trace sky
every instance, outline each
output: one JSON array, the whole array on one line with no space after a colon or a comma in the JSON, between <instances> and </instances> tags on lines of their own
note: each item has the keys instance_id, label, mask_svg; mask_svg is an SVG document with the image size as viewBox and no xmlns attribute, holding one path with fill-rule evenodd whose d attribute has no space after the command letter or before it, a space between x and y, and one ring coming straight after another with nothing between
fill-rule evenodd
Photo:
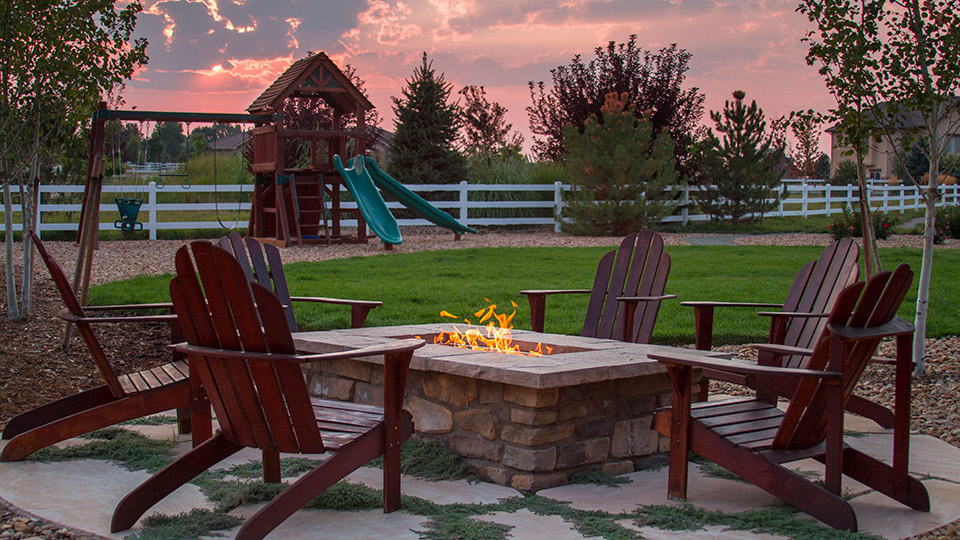
<instances>
[{"instance_id":1,"label":"sky","mask_svg":"<svg viewBox=\"0 0 960 540\"><path fill-rule=\"evenodd\" d=\"M241 112L292 63L310 52L324 51L338 66L352 65L364 82L367 93L383 118L381 127L393 131L392 96L398 96L426 50L437 72L445 75L454 92L467 85L484 85L488 98L508 108L507 120L531 143L528 118L525 110L531 103L528 81L550 81L550 69L569 64L578 53L587 61L595 57L594 49L611 41L621 43L636 33L638 45L653 52L674 43L692 53L685 87L698 87L706 96L706 110L721 110L734 89L744 90L771 117L811 108L824 112L834 104L815 68L805 64L806 45L801 40L812 24L795 11L797 0L376 0L143 0L144 11L138 17L136 36L147 38L149 62L126 85L124 109L218 112ZM706 112L702 123L711 125Z\"/></svg>"}]
</instances>

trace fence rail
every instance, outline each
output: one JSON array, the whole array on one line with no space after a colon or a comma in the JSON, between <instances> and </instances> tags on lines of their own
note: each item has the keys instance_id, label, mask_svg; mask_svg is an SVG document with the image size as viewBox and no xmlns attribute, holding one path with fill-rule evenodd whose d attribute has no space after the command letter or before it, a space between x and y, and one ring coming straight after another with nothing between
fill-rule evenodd
<instances>
[{"instance_id":1,"label":"fence rail","mask_svg":"<svg viewBox=\"0 0 960 540\"><path fill-rule=\"evenodd\" d=\"M119 215L115 204L108 199L121 196L142 199L139 218L150 239L156 239L160 230L196 230L246 227L251 205L252 185L200 185L182 186L175 184L160 186L152 182L146 185L105 185L102 205L100 230L112 230ZM409 185L410 189L428 196L428 192L453 192L455 196L430 202L435 206L445 210L468 226L491 226L544 225L559 228L564 196L570 189L569 184L472 184L462 183L445 185ZM769 199L777 205L767 216L813 216L839 214L846 208L854 208L858 200L857 186L832 186L819 181L783 180L778 198ZM41 185L41 202L38 214L38 231L77 231L83 186L75 185ZM923 208L923 200L915 186L891 186L878 182L870 186L871 206L885 212L901 212ZM697 213L696 186L686 186L680 189L680 203L674 214L663 221L685 223L710 219L709 215ZM940 186L938 206L960 204L960 185ZM505 193L510 192L531 200L484 200L482 193ZM427 220L401 217L398 221L400 226L432 225ZM215 202L188 202L211 192ZM387 206L395 211L403 207L399 202L388 202ZM356 202L343 201L342 208L356 209ZM343 220L343 227L356 227L356 220ZM493 209L506 216L501 217L484 216ZM18 200L19 186L10 186L14 199ZM184 202L160 202L160 198L167 200L181 198ZM13 203L12 212L19 213L22 206ZM21 223L14 223L14 231L22 230ZM191 214L196 214L196 220L183 219Z\"/></svg>"}]
</instances>

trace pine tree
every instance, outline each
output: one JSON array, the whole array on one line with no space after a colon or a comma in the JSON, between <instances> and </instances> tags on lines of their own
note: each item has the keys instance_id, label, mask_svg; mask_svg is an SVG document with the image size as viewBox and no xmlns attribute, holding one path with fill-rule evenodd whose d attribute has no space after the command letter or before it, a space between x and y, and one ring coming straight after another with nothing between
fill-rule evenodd
<instances>
[{"instance_id":1,"label":"pine tree","mask_svg":"<svg viewBox=\"0 0 960 540\"><path fill-rule=\"evenodd\" d=\"M572 125L565 130L564 144L567 152L567 168L573 178L573 190L563 215L573 219L572 223L563 224L566 231L577 234L622 235L644 228L654 227L674 209L677 178L675 169L674 142L667 130L662 130L654 139L653 126L648 114L636 116L632 104L628 105L628 94L609 93L601 110L603 124L595 114L586 121L582 134Z\"/></svg>"},{"instance_id":2,"label":"pine tree","mask_svg":"<svg viewBox=\"0 0 960 540\"><path fill-rule=\"evenodd\" d=\"M455 103L448 103L452 88L451 84L445 82L443 74L437 75L424 52L422 64L406 82L402 98L394 97L395 133L392 143L388 171L401 182L413 184L441 184L458 183L466 178L466 159L455 149L460 121L459 109Z\"/></svg>"},{"instance_id":3,"label":"pine tree","mask_svg":"<svg viewBox=\"0 0 960 540\"><path fill-rule=\"evenodd\" d=\"M774 190L780 184L783 149L773 144L773 135L767 132L764 114L754 101L748 106L744 105L745 91L733 91L734 102L726 101L724 111L711 111L710 116L716 124L715 130L723 135L722 142L711 132L705 144L701 169L713 189L700 191L699 196L702 208L717 219L729 218L734 225L738 224L751 213L761 215L772 208L776 203L767 200L775 194Z\"/></svg>"}]
</instances>

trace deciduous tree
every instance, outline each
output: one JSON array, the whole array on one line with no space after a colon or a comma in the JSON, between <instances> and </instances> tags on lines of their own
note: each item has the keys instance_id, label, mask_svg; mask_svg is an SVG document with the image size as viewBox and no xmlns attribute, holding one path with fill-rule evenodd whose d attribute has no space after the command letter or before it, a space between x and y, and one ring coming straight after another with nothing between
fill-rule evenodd
<instances>
[{"instance_id":1,"label":"deciduous tree","mask_svg":"<svg viewBox=\"0 0 960 540\"><path fill-rule=\"evenodd\" d=\"M29 237L25 236L23 244L22 292L19 296L16 289L12 248L13 234L10 183L17 182L21 186L22 219L25 230L35 225L39 186L41 153L61 135L72 135L96 107L97 100L119 87L125 79L130 77L136 67L146 62L146 41L132 37L141 4L136 0L117 6L115 0L2 0L0 4L0 171L4 192L8 313L11 318L27 317L30 309L33 251Z\"/></svg>"},{"instance_id":2,"label":"deciduous tree","mask_svg":"<svg viewBox=\"0 0 960 540\"><path fill-rule=\"evenodd\" d=\"M458 92L465 99L461 107L462 118L461 131L461 144L467 155L484 154L490 156L501 153L516 153L521 151L523 142L523 136L512 130L512 124L506 122L505 115L508 110L496 102L490 102L487 97L483 86L466 86Z\"/></svg>"},{"instance_id":3,"label":"deciduous tree","mask_svg":"<svg viewBox=\"0 0 960 540\"><path fill-rule=\"evenodd\" d=\"M929 167L926 180L908 175L906 180L917 185L925 201L924 248L919 276L913 351L918 373L924 370L924 347L934 240L940 162L949 139L945 135L956 131L960 104L957 94L960 89L960 13L954 0L862 0L856 3L837 0L803 0L798 9L817 25L817 29L808 33L808 64L816 65L839 103L834 115L846 130L848 119L856 113L866 128L850 136L850 143L863 143L869 136L878 136L887 141L906 172L905 155L918 138L927 140ZM915 129L904 119L917 114L922 120Z\"/></svg>"},{"instance_id":4,"label":"deciduous tree","mask_svg":"<svg viewBox=\"0 0 960 540\"><path fill-rule=\"evenodd\" d=\"M683 88L691 54L673 44L654 53L637 46L637 36L632 34L626 43L611 42L604 48L595 49L596 59L585 63L578 54L568 66L560 66L551 70L552 86L548 89L544 82L529 82L532 104L527 108L531 132L543 138L534 138L533 152L542 160L562 161L565 154L564 127L570 125L583 132L588 118L595 117L600 125L605 121L601 112L607 94L613 92L619 95L626 93L638 119L648 114L654 137L666 129L676 143L674 153L680 176L690 176L688 148L698 132L705 96L695 87Z\"/></svg>"}]
</instances>

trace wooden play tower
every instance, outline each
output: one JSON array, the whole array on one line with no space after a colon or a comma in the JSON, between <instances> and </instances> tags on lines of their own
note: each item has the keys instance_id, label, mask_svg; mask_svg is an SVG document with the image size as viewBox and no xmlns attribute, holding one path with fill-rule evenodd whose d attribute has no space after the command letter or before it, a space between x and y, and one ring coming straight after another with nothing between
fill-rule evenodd
<instances>
[{"instance_id":1,"label":"wooden play tower","mask_svg":"<svg viewBox=\"0 0 960 540\"><path fill-rule=\"evenodd\" d=\"M341 208L341 178L332 165L333 156L339 154L345 163L350 156L365 153L365 113L375 107L338 67L322 52L296 61L246 109L251 115L270 115L276 120L271 124L253 129L253 171L257 177L249 224L248 235L283 247L302 243L367 242L366 225L358 210ZM286 127L283 113L286 100L319 100L326 103L332 109L332 130L305 130ZM297 140L308 145L310 153L308 166L287 163L285 158L287 143ZM358 225L355 236L343 236L340 221L347 216L356 218ZM343 123L344 115L353 114L356 120L354 129L345 129Z\"/></svg>"}]
</instances>

